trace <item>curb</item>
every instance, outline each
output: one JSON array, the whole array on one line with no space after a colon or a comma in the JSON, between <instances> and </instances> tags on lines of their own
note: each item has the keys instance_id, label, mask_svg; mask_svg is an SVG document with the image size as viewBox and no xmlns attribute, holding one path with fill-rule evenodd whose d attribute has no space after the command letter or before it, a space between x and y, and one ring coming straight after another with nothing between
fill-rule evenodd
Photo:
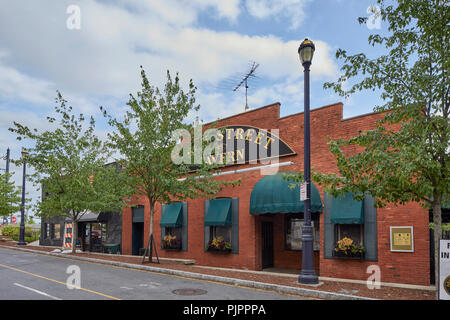
<instances>
[{"instance_id":1,"label":"curb","mask_svg":"<svg viewBox=\"0 0 450 320\"><path fill-rule=\"evenodd\" d=\"M147 266L120 262L107 260L90 258L77 256L69 256L64 254L21 248L5 246L0 246L4 248L9 248L13 250L66 258L66 259L93 262L102 264L115 266L147 271L156 272L164 274L191 278L194 279L218 282L238 286L274 291L282 293L292 294L323 299L344 300L376 300L378 299L349 295L309 289L286 286L231 278L205 274L196 273L178 270Z\"/></svg>"}]
</instances>

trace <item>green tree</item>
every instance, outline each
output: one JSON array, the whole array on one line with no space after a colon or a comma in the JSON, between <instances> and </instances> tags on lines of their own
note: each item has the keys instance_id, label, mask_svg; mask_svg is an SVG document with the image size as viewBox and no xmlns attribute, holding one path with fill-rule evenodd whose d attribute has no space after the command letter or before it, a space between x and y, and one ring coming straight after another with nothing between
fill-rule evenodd
<instances>
[{"instance_id":1,"label":"green tree","mask_svg":"<svg viewBox=\"0 0 450 320\"><path fill-rule=\"evenodd\" d=\"M172 152L177 143L173 136L178 130L183 129L190 133L194 132L194 126L185 122L189 112L198 110L199 106L195 104L195 93L196 89L192 81L189 82L189 90L185 93L180 85L178 73L174 80L167 71L167 81L162 91L150 84L145 72L141 67L142 90L137 93L137 97L131 94L128 103L129 109L126 113L123 122L112 117L101 107L110 124L114 129L109 135L112 145L123 158L118 160L130 176L135 177L134 184L135 195L145 196L149 200L150 232L149 236L150 252L150 261L152 261L153 231L154 211L156 203L170 203L177 200L193 199L199 197L212 197L226 185L235 185L240 181L219 181L212 177L217 165L197 164L193 172L193 167L185 163L180 164L173 160ZM192 143L190 135L184 137L184 143ZM193 159L193 152L189 159Z\"/></svg>"},{"instance_id":2,"label":"green tree","mask_svg":"<svg viewBox=\"0 0 450 320\"><path fill-rule=\"evenodd\" d=\"M336 158L339 174L327 174L313 173L313 180L326 186L326 190L336 196L340 192L355 191L368 192L376 198L376 206L381 207L389 203L419 202L426 208L432 209L434 225L435 261L439 261L438 256L438 243L442 236L441 221L441 209L450 196L449 160L450 154L449 98L450 82L449 73L450 9L448 0L416 0L390 1L378 0L382 27L388 26L388 35L371 34L368 39L371 46L379 46L385 49L386 54L372 59L362 53L350 55L344 50L339 49L336 54L337 58L343 60L342 73L337 82L324 83L324 88L330 88L342 96L347 97L355 92L367 90L380 90L383 104L375 107L374 111L382 113L384 118L377 123L376 129L361 133L353 138L330 141L330 150ZM359 18L360 25L366 22L367 18ZM435 275L438 280L438 264L436 263ZM358 152L349 152L356 147Z\"/></svg>"},{"instance_id":3,"label":"green tree","mask_svg":"<svg viewBox=\"0 0 450 320\"><path fill-rule=\"evenodd\" d=\"M21 208L21 192L20 188L14 185L14 182L10 181L9 180L12 174L7 173L3 174L0 174L0 217L8 217L12 214L20 210Z\"/></svg>"},{"instance_id":4,"label":"green tree","mask_svg":"<svg viewBox=\"0 0 450 320\"><path fill-rule=\"evenodd\" d=\"M105 165L111 156L111 150L94 134L95 122L92 116L86 125L86 119L82 114L75 116L72 112L72 107L66 105L67 101L57 92L55 115L59 121L56 129L39 133L37 129L32 130L14 121L14 127L8 130L17 134L17 140L27 139L34 142L34 147L29 149L29 153L26 160L34 169L34 173L28 176L35 185L43 188L43 198L36 206L36 212L42 217L62 216L69 217L73 223L73 232L75 239L77 234L77 223L84 214L90 211L95 213L120 211L127 203L123 200L131 195L130 178L121 172L120 167L113 164ZM53 117L46 117L51 128L57 119ZM75 252L75 245L71 252Z\"/></svg>"},{"instance_id":5,"label":"green tree","mask_svg":"<svg viewBox=\"0 0 450 320\"><path fill-rule=\"evenodd\" d=\"M31 216L28 216L27 224L35 224L35 222L33 218L33 215L29 215Z\"/></svg>"}]
</instances>

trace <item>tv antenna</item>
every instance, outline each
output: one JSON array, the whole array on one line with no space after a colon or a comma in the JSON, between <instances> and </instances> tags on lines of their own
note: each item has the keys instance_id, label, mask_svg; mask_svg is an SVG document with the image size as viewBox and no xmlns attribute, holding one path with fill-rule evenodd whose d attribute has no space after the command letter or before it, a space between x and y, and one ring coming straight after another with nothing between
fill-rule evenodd
<instances>
[{"instance_id":1,"label":"tv antenna","mask_svg":"<svg viewBox=\"0 0 450 320\"><path fill-rule=\"evenodd\" d=\"M248 104L248 81L250 77L256 77L254 73L257 68L259 65L258 63L254 62L253 62L249 72L246 73L243 78L240 82L233 90L234 91L238 90L242 85L243 84L245 83L245 96L246 100L245 111L246 111L249 109Z\"/></svg>"}]
</instances>

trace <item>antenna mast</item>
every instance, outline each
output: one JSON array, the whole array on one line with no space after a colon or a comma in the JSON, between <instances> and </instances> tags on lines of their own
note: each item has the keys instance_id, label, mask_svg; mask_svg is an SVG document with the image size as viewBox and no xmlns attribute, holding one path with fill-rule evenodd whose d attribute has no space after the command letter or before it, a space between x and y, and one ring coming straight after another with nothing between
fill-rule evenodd
<instances>
[{"instance_id":1,"label":"antenna mast","mask_svg":"<svg viewBox=\"0 0 450 320\"><path fill-rule=\"evenodd\" d=\"M246 74L245 74L243 80L242 78L241 82L232 90L235 91L244 83L245 83L245 96L246 100L245 111L246 111L249 109L248 104L248 79L251 77L256 77L254 74L255 71L259 64L255 62L253 62L250 71Z\"/></svg>"}]
</instances>

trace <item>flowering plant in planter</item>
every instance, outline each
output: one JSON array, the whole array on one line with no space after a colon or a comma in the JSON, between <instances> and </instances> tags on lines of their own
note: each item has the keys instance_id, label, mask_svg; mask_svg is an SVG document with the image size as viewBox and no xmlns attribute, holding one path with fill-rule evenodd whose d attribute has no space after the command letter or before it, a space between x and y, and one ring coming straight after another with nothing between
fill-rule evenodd
<instances>
[{"instance_id":1,"label":"flowering plant in planter","mask_svg":"<svg viewBox=\"0 0 450 320\"><path fill-rule=\"evenodd\" d=\"M166 235L163 239L163 249L180 249L181 247L181 240L179 239L174 235L173 236L169 234L170 235Z\"/></svg>"},{"instance_id":2,"label":"flowering plant in planter","mask_svg":"<svg viewBox=\"0 0 450 320\"><path fill-rule=\"evenodd\" d=\"M232 247L231 243L224 240L225 239L221 236L219 236L214 238L208 242L207 250L216 251L231 251Z\"/></svg>"},{"instance_id":3,"label":"flowering plant in planter","mask_svg":"<svg viewBox=\"0 0 450 320\"><path fill-rule=\"evenodd\" d=\"M346 237L343 238L336 243L335 249L336 255L341 256L357 257L361 257L364 253L365 252L365 248L361 245L355 242L350 238Z\"/></svg>"}]
</instances>

